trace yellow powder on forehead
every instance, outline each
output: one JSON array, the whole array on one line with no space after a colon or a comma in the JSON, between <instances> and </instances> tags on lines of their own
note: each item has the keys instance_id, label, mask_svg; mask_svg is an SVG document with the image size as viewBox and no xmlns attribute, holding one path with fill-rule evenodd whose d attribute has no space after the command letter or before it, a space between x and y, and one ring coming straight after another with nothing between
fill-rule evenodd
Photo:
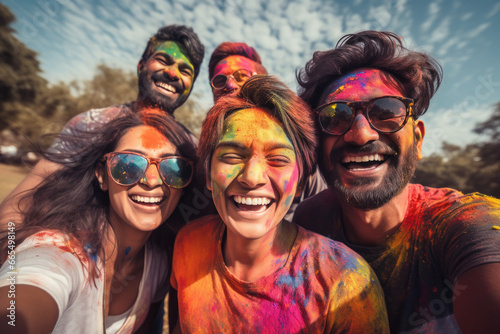
<instances>
[{"instance_id":1,"label":"yellow powder on forehead","mask_svg":"<svg viewBox=\"0 0 500 334\"><path fill-rule=\"evenodd\" d=\"M255 138L264 130L272 129L272 126L280 126L281 122L277 119L271 116L266 112L256 109L246 109L238 111L232 115L226 120L225 129L225 135L229 137L233 137L237 135L238 132L244 132L251 138Z\"/></svg>"}]
</instances>

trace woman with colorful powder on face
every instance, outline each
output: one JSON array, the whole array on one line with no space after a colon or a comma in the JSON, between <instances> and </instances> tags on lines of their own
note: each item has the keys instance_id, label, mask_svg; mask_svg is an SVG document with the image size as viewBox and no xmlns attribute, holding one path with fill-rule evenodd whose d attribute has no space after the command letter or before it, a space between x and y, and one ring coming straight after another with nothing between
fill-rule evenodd
<instances>
[{"instance_id":1,"label":"woman with colorful powder on face","mask_svg":"<svg viewBox=\"0 0 500 334\"><path fill-rule=\"evenodd\" d=\"M192 180L195 151L188 136L172 117L151 112L134 114L113 120L97 133L80 133L78 138L64 137L64 141L78 141L83 149L74 156L64 156L60 154L47 154L47 158L65 166L49 176L33 193L33 204L25 214L25 223L15 231L15 242L10 242L6 231L1 235L0 304L0 332L31 333L130 333L145 330L151 324L169 288L168 242L171 235L168 225L183 193ZM15 327L8 323L12 301L15 305ZM15 294L8 298L12 286L10 280L13 276L15 281ZM11 267L11 258L15 259L15 268Z\"/></svg>"},{"instance_id":2,"label":"woman with colorful powder on face","mask_svg":"<svg viewBox=\"0 0 500 334\"><path fill-rule=\"evenodd\" d=\"M250 78L236 95L220 98L209 112L203 124L198 153L207 171L207 186L211 191L218 215L204 217L187 225L179 233L175 243L171 285L177 290L180 329L185 333L388 333L387 316L382 291L376 277L366 262L359 256L342 244L310 232L283 219L294 197L298 195L307 175L314 171L316 142L310 109L289 89L273 77L259 75Z\"/></svg>"}]
</instances>

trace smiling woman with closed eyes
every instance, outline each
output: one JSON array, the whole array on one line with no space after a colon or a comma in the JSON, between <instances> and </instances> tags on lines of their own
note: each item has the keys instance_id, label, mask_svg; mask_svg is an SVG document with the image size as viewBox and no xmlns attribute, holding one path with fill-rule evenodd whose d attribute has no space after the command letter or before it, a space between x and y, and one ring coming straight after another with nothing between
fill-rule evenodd
<instances>
[{"instance_id":1,"label":"smiling woman with closed eyes","mask_svg":"<svg viewBox=\"0 0 500 334\"><path fill-rule=\"evenodd\" d=\"M198 153L206 169L207 186L211 191L218 214L204 217L190 223L179 232L175 244L171 282L173 289L177 291L180 329L185 333L389 333L384 299L377 278L363 259L345 246L299 227L284 218L295 196L299 195L307 177L314 171L316 140L311 111L303 101L275 77L256 75L247 80L236 95L221 97L209 112L203 124Z\"/></svg>"},{"instance_id":2,"label":"smiling woman with closed eyes","mask_svg":"<svg viewBox=\"0 0 500 334\"><path fill-rule=\"evenodd\" d=\"M16 330L23 333L134 333L148 330L169 287L168 241L170 236L168 225L182 195L192 180L195 157L191 139L172 117L150 111L114 119L97 133L82 133L77 137L64 137L64 141L79 141L84 148L74 156L63 156L54 152L46 157L64 166L45 180L33 193L33 204L25 214L25 222L16 231L15 244L8 242L7 231L0 235L2 267L0 273L1 317L0 328L2 333L14 329L5 321L10 301L8 297L10 268L7 254L15 254L16 275L15 296Z\"/></svg>"}]
</instances>

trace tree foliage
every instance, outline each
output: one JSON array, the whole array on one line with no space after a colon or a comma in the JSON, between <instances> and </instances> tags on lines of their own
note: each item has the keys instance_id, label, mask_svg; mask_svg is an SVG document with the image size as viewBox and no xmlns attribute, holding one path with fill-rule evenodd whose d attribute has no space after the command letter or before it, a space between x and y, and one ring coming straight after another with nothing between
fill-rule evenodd
<instances>
[{"instance_id":1,"label":"tree foliage","mask_svg":"<svg viewBox=\"0 0 500 334\"><path fill-rule=\"evenodd\" d=\"M413 182L420 183L428 186L437 187L450 187L466 193L471 192L479 192L499 198L500 198L500 103L497 103L493 113L487 121L477 124L474 130L476 133L485 135L490 137L488 141L468 145L464 148L444 142L442 148L442 154L434 154L427 158L421 160L416 170Z\"/></svg>"},{"instance_id":2,"label":"tree foliage","mask_svg":"<svg viewBox=\"0 0 500 334\"><path fill-rule=\"evenodd\" d=\"M9 145L14 144L23 151L32 149L32 144L38 141L42 134L59 132L67 121L75 115L93 108L100 108L133 101L137 96L138 87L137 76L135 72L110 67L104 64L98 65L92 78L88 80L75 80L69 83L61 82L51 85L41 76L41 71L36 52L28 48L14 36L14 30L9 26L15 21L15 17L9 9L0 3L0 145L4 144L2 138L2 130L9 129ZM176 118L195 134L199 135L202 120L204 116L197 102L191 97L184 105L175 112ZM18 139L12 143L12 134ZM42 144L43 148L47 146Z\"/></svg>"},{"instance_id":3,"label":"tree foliage","mask_svg":"<svg viewBox=\"0 0 500 334\"><path fill-rule=\"evenodd\" d=\"M15 21L15 17L11 11L4 5L0 3L0 110L0 131L6 128L11 127L14 131L20 126L23 118L20 112L31 115L33 122L38 119L35 110L36 101L39 96L46 89L47 83L40 75L41 71L36 52L28 48L14 36L14 30L9 26Z\"/></svg>"}]
</instances>

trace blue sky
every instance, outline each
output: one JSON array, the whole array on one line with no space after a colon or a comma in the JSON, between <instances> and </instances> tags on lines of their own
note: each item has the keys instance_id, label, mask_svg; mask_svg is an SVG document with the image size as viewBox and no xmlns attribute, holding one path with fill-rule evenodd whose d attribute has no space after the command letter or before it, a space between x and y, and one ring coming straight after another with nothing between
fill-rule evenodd
<instances>
[{"instance_id":1,"label":"blue sky","mask_svg":"<svg viewBox=\"0 0 500 334\"><path fill-rule=\"evenodd\" d=\"M400 34L408 47L428 52L442 64L444 69L444 80L428 111L423 117L427 131L424 143L424 155L438 151L443 140L460 146L478 139L471 131L475 124L488 118L496 102L500 101L500 1L478 0L474 1L456 0L427 1L407 0L382 0L378 1L354 0L347 2L335 0L144 0L101 1L89 0L2 0L18 18L13 26L19 39L39 53L43 76L51 82L92 78L97 64L102 63L134 71L147 41L161 25L184 24L193 27L206 47L206 52L202 70L193 90L195 97L204 109L208 109L212 103L207 71L209 57L214 48L223 41L242 41L256 48L269 72L276 75L292 88L296 89L295 71L303 66L316 50L331 49L343 35L367 29L388 30Z\"/></svg>"}]
</instances>

